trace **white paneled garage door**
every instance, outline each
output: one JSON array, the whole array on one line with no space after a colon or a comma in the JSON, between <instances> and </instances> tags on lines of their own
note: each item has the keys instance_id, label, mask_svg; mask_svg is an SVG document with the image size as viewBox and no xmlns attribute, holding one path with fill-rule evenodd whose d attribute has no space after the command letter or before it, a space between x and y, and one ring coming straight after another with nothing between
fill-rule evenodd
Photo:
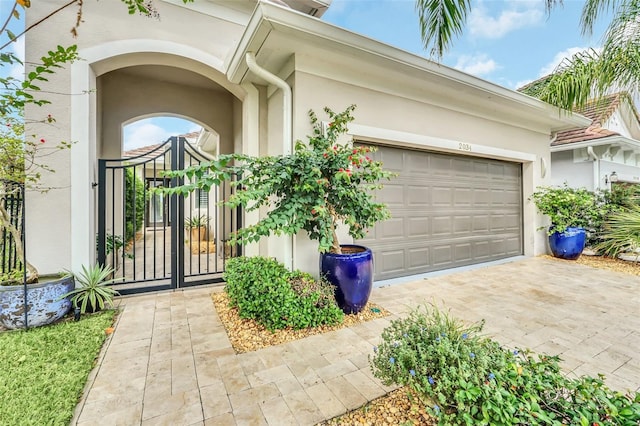
<instances>
[{"instance_id":1,"label":"white paneled garage door","mask_svg":"<svg viewBox=\"0 0 640 426\"><path fill-rule=\"evenodd\" d=\"M371 229L367 238L357 242L372 248L374 253L375 279L381 280L495 260L522 254L522 164L481 158L380 146L373 158L383 161L385 169L396 171L400 175L389 183L377 195L379 200L387 203L393 217Z\"/></svg>"}]
</instances>

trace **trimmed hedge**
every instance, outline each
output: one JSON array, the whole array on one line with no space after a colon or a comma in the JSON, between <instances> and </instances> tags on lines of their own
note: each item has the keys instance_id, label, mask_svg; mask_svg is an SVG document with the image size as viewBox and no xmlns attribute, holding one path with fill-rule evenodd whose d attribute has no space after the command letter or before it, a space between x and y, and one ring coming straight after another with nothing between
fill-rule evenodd
<instances>
[{"instance_id":1,"label":"trimmed hedge","mask_svg":"<svg viewBox=\"0 0 640 426\"><path fill-rule=\"evenodd\" d=\"M273 259L261 257L238 257L229 260L226 265L225 278L227 283L225 289L231 301L231 305L238 308L240 317L254 319L271 331L290 327L296 329L336 324L342 322L344 314L335 302L334 287L325 281L315 280L311 275L298 271L291 272L282 264Z\"/></svg>"}]
</instances>

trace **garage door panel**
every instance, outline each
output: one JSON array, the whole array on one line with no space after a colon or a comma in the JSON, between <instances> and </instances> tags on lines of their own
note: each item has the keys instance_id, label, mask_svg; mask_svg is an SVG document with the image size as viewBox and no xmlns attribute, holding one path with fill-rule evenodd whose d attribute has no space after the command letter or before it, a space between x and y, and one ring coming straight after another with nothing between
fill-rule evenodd
<instances>
[{"instance_id":1,"label":"garage door panel","mask_svg":"<svg viewBox=\"0 0 640 426\"><path fill-rule=\"evenodd\" d=\"M432 264L435 266L446 265L451 264L453 260L452 251L452 245L441 245L433 247L432 252Z\"/></svg>"},{"instance_id":2,"label":"garage door panel","mask_svg":"<svg viewBox=\"0 0 640 426\"><path fill-rule=\"evenodd\" d=\"M408 233L409 238L427 238L430 234L430 219L427 217L407 217L407 225L409 226Z\"/></svg>"},{"instance_id":3,"label":"garage door panel","mask_svg":"<svg viewBox=\"0 0 640 426\"><path fill-rule=\"evenodd\" d=\"M375 280L381 280L494 260L522 253L522 214L521 165L495 160L386 147L381 147L374 155L375 160L382 160L386 169L397 168L399 176L385 186L378 198L389 205L392 217L389 221L377 224L362 243L372 248L375 258Z\"/></svg>"},{"instance_id":4,"label":"garage door panel","mask_svg":"<svg viewBox=\"0 0 640 426\"><path fill-rule=\"evenodd\" d=\"M405 258L405 251L401 248L396 250L387 250L375 253L374 262L374 274L388 277L403 273L406 268L404 260Z\"/></svg>"},{"instance_id":5,"label":"garage door panel","mask_svg":"<svg viewBox=\"0 0 640 426\"><path fill-rule=\"evenodd\" d=\"M440 216L432 218L432 236L440 236L444 235L447 236L451 234L452 228L451 223L453 219L449 216Z\"/></svg>"},{"instance_id":6,"label":"garage door panel","mask_svg":"<svg viewBox=\"0 0 640 426\"><path fill-rule=\"evenodd\" d=\"M453 234L467 234L472 231L472 224L473 222L471 216L456 216L453 220Z\"/></svg>"},{"instance_id":7,"label":"garage door panel","mask_svg":"<svg viewBox=\"0 0 640 426\"><path fill-rule=\"evenodd\" d=\"M414 207L425 207L429 205L430 201L429 192L430 194L430 187L423 185L407 185L407 191L405 195L405 199L407 200L406 205Z\"/></svg>"},{"instance_id":8,"label":"garage door panel","mask_svg":"<svg viewBox=\"0 0 640 426\"><path fill-rule=\"evenodd\" d=\"M391 208L400 206L400 207L404 205L404 186L393 183L387 183L381 190L377 191L376 196L376 200L380 202L385 203Z\"/></svg>"},{"instance_id":9,"label":"garage door panel","mask_svg":"<svg viewBox=\"0 0 640 426\"><path fill-rule=\"evenodd\" d=\"M409 269L423 268L429 264L429 247L419 247L421 248L408 249L408 265L407 265Z\"/></svg>"},{"instance_id":10,"label":"garage door panel","mask_svg":"<svg viewBox=\"0 0 640 426\"><path fill-rule=\"evenodd\" d=\"M434 186L431 189L431 201L432 199L431 205L436 206L441 206L448 207L453 204L453 195L450 187Z\"/></svg>"}]
</instances>

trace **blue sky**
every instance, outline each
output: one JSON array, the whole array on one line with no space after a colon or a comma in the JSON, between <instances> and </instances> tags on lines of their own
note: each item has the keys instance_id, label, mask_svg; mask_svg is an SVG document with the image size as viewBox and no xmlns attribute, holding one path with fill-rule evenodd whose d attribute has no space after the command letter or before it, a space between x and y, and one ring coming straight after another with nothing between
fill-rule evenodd
<instances>
[{"instance_id":1,"label":"blue sky","mask_svg":"<svg viewBox=\"0 0 640 426\"><path fill-rule=\"evenodd\" d=\"M579 22L583 1L567 0L547 17L544 8L544 0L471 0L472 8L463 35L455 41L453 47L442 59L442 63L511 89L519 87L552 71L562 58L588 47L598 47L609 17L605 16L599 21L592 37L581 36ZM413 53L428 57L429 53L422 48L419 26L413 0L334 0L322 20ZM199 129L199 125L176 118L150 118L129 125L124 128L125 150L162 141L173 135L188 133ZM21 57L22 40L14 46ZM13 1L0 0L3 13L5 6ZM13 32L19 32L20 23L14 22ZM21 70L8 70L14 74Z\"/></svg>"},{"instance_id":2,"label":"blue sky","mask_svg":"<svg viewBox=\"0 0 640 426\"><path fill-rule=\"evenodd\" d=\"M544 0L489 0L472 1L472 7L463 35L454 42L454 47L442 58L444 64L509 88L515 89L552 71L564 56L585 48L599 46L608 20L606 16L599 21L592 37L582 37L579 28L579 22L583 1L565 0L564 6L556 7L548 17L544 9ZM322 19L337 25L416 54L429 57L429 52L422 47L418 20L413 0L334 0Z\"/></svg>"}]
</instances>

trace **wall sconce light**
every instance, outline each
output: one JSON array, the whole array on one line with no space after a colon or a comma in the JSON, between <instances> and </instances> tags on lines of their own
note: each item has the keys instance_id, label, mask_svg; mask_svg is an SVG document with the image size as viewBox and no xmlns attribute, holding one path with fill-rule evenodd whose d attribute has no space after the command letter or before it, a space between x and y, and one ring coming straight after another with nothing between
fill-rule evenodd
<instances>
[{"instance_id":1,"label":"wall sconce light","mask_svg":"<svg viewBox=\"0 0 640 426\"><path fill-rule=\"evenodd\" d=\"M605 184L609 183L609 182L613 183L618 182L618 178L619 179L617 174L614 170L609 176L605 175Z\"/></svg>"}]
</instances>

